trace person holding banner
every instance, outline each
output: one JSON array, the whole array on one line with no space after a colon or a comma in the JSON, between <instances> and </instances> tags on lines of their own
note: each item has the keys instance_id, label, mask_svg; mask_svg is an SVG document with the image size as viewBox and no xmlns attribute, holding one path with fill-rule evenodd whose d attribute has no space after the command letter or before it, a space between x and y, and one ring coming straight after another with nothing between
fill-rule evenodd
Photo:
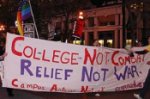
<instances>
[{"instance_id":1,"label":"person holding banner","mask_svg":"<svg viewBox=\"0 0 150 99\"><path fill-rule=\"evenodd\" d=\"M134 97L137 99L144 99L145 96L150 87L150 70L149 68L147 76L142 89L141 89L139 94L134 94ZM136 53L139 54L146 54L150 52L150 35L148 38L148 44L145 49L146 50L140 51L131 51ZM150 65L150 61L148 61L147 64Z\"/></svg>"},{"instance_id":2,"label":"person holding banner","mask_svg":"<svg viewBox=\"0 0 150 99\"><path fill-rule=\"evenodd\" d=\"M5 38L4 38L0 40L0 61L3 61L5 57L7 54L6 52L5 54L5 42L6 44ZM13 95L14 97L13 90L10 88L5 89L7 90L7 92L8 96L12 97Z\"/></svg>"},{"instance_id":3,"label":"person holding banner","mask_svg":"<svg viewBox=\"0 0 150 99\"><path fill-rule=\"evenodd\" d=\"M93 43L93 46L100 47L101 45L98 40L99 39L95 39ZM97 97L101 95L98 93L96 93L95 96L97 96Z\"/></svg>"},{"instance_id":4,"label":"person holding banner","mask_svg":"<svg viewBox=\"0 0 150 99\"><path fill-rule=\"evenodd\" d=\"M6 57L5 48L5 41L6 40L2 39L0 41L0 61L4 60L5 55Z\"/></svg>"},{"instance_id":5,"label":"person holding banner","mask_svg":"<svg viewBox=\"0 0 150 99\"><path fill-rule=\"evenodd\" d=\"M101 45L98 40L99 39L95 39L93 43L93 46L100 47Z\"/></svg>"}]
</instances>

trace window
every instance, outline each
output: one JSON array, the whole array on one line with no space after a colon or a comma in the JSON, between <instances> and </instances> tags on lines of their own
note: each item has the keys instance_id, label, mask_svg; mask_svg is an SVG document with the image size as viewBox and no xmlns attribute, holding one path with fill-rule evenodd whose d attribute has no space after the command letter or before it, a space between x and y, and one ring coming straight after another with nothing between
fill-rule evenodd
<instances>
[{"instance_id":1,"label":"window","mask_svg":"<svg viewBox=\"0 0 150 99\"><path fill-rule=\"evenodd\" d=\"M93 27L94 25L94 17L89 17L88 20L88 25L89 27Z\"/></svg>"},{"instance_id":2,"label":"window","mask_svg":"<svg viewBox=\"0 0 150 99\"><path fill-rule=\"evenodd\" d=\"M55 29L56 35L59 35L60 34L62 30L60 29L62 29L61 24L61 22L56 22L56 26Z\"/></svg>"},{"instance_id":3,"label":"window","mask_svg":"<svg viewBox=\"0 0 150 99\"><path fill-rule=\"evenodd\" d=\"M56 28L62 29L61 28L61 22L56 22Z\"/></svg>"},{"instance_id":4,"label":"window","mask_svg":"<svg viewBox=\"0 0 150 99\"><path fill-rule=\"evenodd\" d=\"M93 46L94 36L93 34L95 33L92 32L87 33L89 34L89 45Z\"/></svg>"},{"instance_id":5,"label":"window","mask_svg":"<svg viewBox=\"0 0 150 99\"><path fill-rule=\"evenodd\" d=\"M98 22L98 25L101 26L114 25L115 25L115 15L109 15L107 16L101 16L97 17L98 19L97 18Z\"/></svg>"}]
</instances>

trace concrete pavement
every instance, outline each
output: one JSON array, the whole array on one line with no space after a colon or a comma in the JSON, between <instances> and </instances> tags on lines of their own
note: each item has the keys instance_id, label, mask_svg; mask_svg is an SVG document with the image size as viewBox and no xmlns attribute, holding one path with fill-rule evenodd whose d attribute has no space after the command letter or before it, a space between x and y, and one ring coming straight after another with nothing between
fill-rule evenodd
<instances>
[{"instance_id":1,"label":"concrete pavement","mask_svg":"<svg viewBox=\"0 0 150 99\"><path fill-rule=\"evenodd\" d=\"M138 93L138 90L129 91L121 92L110 92L100 93L100 96L98 97L95 96L95 93L90 93L82 94L84 93L79 94L71 93L72 94L64 93L55 93L41 92L37 92L22 90L15 89L13 90L15 95L13 97L9 97L7 94L6 88L4 88L0 87L0 99L136 99L133 97L133 93ZM147 94L145 99L150 99L150 90Z\"/></svg>"},{"instance_id":2,"label":"concrete pavement","mask_svg":"<svg viewBox=\"0 0 150 99\"><path fill-rule=\"evenodd\" d=\"M0 87L0 99L43 99L41 96L35 95L29 92L28 92L21 90L13 90L14 92L14 96L12 97L8 96L7 93L6 88L4 88Z\"/></svg>"}]
</instances>

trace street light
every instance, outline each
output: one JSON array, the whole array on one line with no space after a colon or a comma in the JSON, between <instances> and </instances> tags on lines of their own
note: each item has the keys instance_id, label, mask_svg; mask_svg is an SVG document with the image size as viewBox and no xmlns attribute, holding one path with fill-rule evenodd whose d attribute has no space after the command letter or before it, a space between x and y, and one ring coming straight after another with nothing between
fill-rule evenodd
<instances>
[{"instance_id":1,"label":"street light","mask_svg":"<svg viewBox=\"0 0 150 99\"><path fill-rule=\"evenodd\" d=\"M4 31L5 29L5 27L2 23L0 26L0 31Z\"/></svg>"},{"instance_id":2,"label":"street light","mask_svg":"<svg viewBox=\"0 0 150 99\"><path fill-rule=\"evenodd\" d=\"M84 12L80 11L78 17L80 19L84 19L83 13Z\"/></svg>"}]
</instances>

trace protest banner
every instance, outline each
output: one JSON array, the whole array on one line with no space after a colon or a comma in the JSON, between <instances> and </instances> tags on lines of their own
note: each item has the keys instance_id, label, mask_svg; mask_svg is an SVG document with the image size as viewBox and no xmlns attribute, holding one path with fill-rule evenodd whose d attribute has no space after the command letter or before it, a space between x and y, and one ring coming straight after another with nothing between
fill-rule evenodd
<instances>
[{"instance_id":1,"label":"protest banner","mask_svg":"<svg viewBox=\"0 0 150 99\"><path fill-rule=\"evenodd\" d=\"M102 47L96 47L76 45L50 41L42 40L15 35L7 33L7 37L6 52L9 54L5 58L4 66L4 70L3 87L7 87L11 88L36 91L51 92L59 92L74 93L97 92L120 91L136 89L141 88L145 79L149 67L146 63L150 58L150 54L143 55L139 55L135 54L134 57L130 57L127 53L129 53L124 49L118 49Z\"/></svg>"},{"instance_id":2,"label":"protest banner","mask_svg":"<svg viewBox=\"0 0 150 99\"><path fill-rule=\"evenodd\" d=\"M3 65L3 61L0 61L0 75L1 79L3 75L3 70L4 66Z\"/></svg>"}]
</instances>

